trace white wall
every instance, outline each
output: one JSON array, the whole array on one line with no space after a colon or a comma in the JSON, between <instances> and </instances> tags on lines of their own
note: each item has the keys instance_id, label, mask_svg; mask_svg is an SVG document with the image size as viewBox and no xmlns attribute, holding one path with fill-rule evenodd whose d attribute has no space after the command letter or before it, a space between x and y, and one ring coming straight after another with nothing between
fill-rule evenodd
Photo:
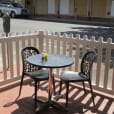
<instances>
[{"instance_id":1,"label":"white wall","mask_svg":"<svg viewBox=\"0 0 114 114\"><path fill-rule=\"evenodd\" d=\"M55 14L55 0L48 0L48 14Z\"/></svg>"},{"instance_id":2,"label":"white wall","mask_svg":"<svg viewBox=\"0 0 114 114\"><path fill-rule=\"evenodd\" d=\"M65 14L65 15L69 14L69 0L60 0L60 14Z\"/></svg>"},{"instance_id":3,"label":"white wall","mask_svg":"<svg viewBox=\"0 0 114 114\"><path fill-rule=\"evenodd\" d=\"M111 16L114 16L114 1L112 1L111 13Z\"/></svg>"}]
</instances>

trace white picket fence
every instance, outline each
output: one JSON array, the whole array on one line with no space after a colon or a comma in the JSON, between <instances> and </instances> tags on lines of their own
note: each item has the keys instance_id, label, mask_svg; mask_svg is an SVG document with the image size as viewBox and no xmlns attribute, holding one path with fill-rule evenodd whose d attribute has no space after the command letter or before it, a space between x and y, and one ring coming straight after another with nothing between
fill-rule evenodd
<instances>
[{"instance_id":1,"label":"white picket fence","mask_svg":"<svg viewBox=\"0 0 114 114\"><path fill-rule=\"evenodd\" d=\"M62 54L67 55L73 57L75 62L72 66L65 68L55 69L54 71L58 76L61 70L71 70L78 71L80 68L80 62L83 55L87 50L95 50L97 54L97 57L93 65L92 74L92 84L95 89L108 93L113 94L114 96L114 44L110 38L107 39L107 42L104 42L102 37L100 37L98 41L96 41L94 36L90 37L89 39L86 35L81 38L80 39L80 35L76 35L76 37L75 38L72 34L68 35L66 34L62 35L53 33L49 33L46 31L34 31L36 32L22 33L23 34L15 33L12 34L10 33L8 38L4 38L6 37L0 39L0 85L3 85L11 82L16 80L20 78L22 69L22 64L21 57L20 53L22 48L28 46L32 46L36 47L40 50L41 54L44 51L49 52L47 53Z\"/></svg>"}]
</instances>

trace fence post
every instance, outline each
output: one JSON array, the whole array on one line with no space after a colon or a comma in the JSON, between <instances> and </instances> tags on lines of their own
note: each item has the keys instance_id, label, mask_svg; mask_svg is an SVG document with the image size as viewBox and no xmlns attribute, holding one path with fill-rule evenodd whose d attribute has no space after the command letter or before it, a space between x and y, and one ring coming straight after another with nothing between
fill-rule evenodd
<instances>
[{"instance_id":1,"label":"fence post","mask_svg":"<svg viewBox=\"0 0 114 114\"><path fill-rule=\"evenodd\" d=\"M43 31L39 31L39 51L42 52L44 48L44 35Z\"/></svg>"}]
</instances>

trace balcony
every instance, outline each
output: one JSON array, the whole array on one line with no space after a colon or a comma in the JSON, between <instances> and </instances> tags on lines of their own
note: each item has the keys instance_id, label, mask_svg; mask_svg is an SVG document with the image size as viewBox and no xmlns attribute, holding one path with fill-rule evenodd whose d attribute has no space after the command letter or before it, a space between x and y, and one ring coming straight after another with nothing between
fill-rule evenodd
<instances>
[{"instance_id":1,"label":"balcony","mask_svg":"<svg viewBox=\"0 0 114 114\"><path fill-rule=\"evenodd\" d=\"M74 58L75 63L71 66L67 68L59 69L55 69L54 71L57 77L56 80L56 85L57 91L58 93L59 86L58 84L59 80L58 76L60 71L67 69L76 71L79 70L80 62L83 55L87 50L95 50L97 54L97 56L96 60L93 65L92 72L92 84L94 89L95 101L96 105L97 106L93 107L92 102L90 98L91 96L89 92L88 85L87 83L86 85L86 89L88 90L86 94L84 94L82 87L80 83L72 84L70 89L69 110L68 114L83 114L81 113L90 114L96 113L98 114L102 113L103 114L114 114L114 59L114 43L112 43L110 38L105 42L104 43L103 38L99 38L99 41L96 41L94 36L89 39L85 35L82 39L78 34L75 38L72 34L68 37L65 33L62 37L59 33L57 34L39 31L35 31L34 33L27 33L20 34L16 33L14 36L14 34L10 34L9 38L5 38L5 37L0 39L0 99L0 113L3 114L33 114L34 112L34 106L33 108L34 101L32 95L34 93L33 82L27 78L25 80L24 87L23 87L21 96L16 102L15 99L16 99L18 95L20 79L22 68L21 57L20 52L23 47L28 46L32 46L37 47L40 51L41 52L45 51L49 53L62 54L66 55L71 56ZM47 94L48 88L47 82L42 82L41 85L42 85L39 91L39 97L37 98L42 98L46 100L48 96ZM63 114L67 112L64 112L58 111L50 108L48 111L43 111L43 113L51 113L56 114L60 113ZM65 87L63 87L62 95L63 94L64 96L65 92ZM64 104L64 98L59 101L60 102Z\"/></svg>"}]
</instances>

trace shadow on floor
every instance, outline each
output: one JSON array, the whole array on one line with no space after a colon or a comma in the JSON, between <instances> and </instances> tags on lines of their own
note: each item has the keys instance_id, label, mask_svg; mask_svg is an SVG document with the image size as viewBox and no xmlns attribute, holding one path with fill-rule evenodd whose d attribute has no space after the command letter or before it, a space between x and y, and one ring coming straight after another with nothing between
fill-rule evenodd
<instances>
[{"instance_id":1,"label":"shadow on floor","mask_svg":"<svg viewBox=\"0 0 114 114\"><path fill-rule=\"evenodd\" d=\"M79 87L75 84L70 86L69 97L69 102L68 107L69 111L68 112L55 109L51 107L49 108L47 108L37 114L114 114L114 99L94 92L94 94L96 106L94 108L93 106L91 98L91 95L88 89L86 93L84 93L83 89ZM30 94L30 95L26 93L28 96L26 97L22 92L21 98L20 98L9 103L8 102L6 99L5 103L1 105L3 106L4 110L8 110L9 112L8 114L35 114L34 105L34 96L31 95L31 89L33 89L32 82L28 87L26 83L23 88L24 89L25 89L29 88ZM44 82L40 84L42 85L41 87L38 94L38 98L40 98L46 101L48 97L47 98L47 89L48 87L47 82ZM58 102L64 106L65 106L65 84L62 89L62 92L63 98L59 99ZM16 105L17 107L13 109L14 110L10 112L9 107L10 109ZM16 98L17 94L12 94L12 98ZM57 92L58 93L59 84L56 84ZM14 93L14 89L15 89L16 92L18 90L16 89L14 87L12 90ZM46 94L44 94L44 90L45 92ZM11 102L11 97L10 100Z\"/></svg>"}]
</instances>

